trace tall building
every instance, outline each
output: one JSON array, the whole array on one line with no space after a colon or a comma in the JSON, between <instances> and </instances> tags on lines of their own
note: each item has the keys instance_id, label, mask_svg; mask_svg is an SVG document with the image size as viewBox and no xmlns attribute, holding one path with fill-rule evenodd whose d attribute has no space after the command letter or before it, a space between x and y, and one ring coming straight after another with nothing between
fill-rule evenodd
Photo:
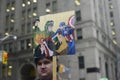
<instances>
[{"instance_id":1,"label":"tall building","mask_svg":"<svg viewBox=\"0 0 120 80\"><path fill-rule=\"evenodd\" d=\"M65 58L66 57L62 57L62 61L60 58L60 62L62 62L72 68L72 72L71 79L69 80L100 80L100 78L107 78L110 80L117 80L117 60L116 58L119 51L118 50L117 44L120 42L116 40L119 38L117 33L120 31L116 28L119 27L119 12L117 0L64 0L1 0L0 13L0 36L3 37L5 32L11 34L19 36L17 37L19 38L15 41L14 42L11 38L4 41L1 43L0 48L2 50L8 51L9 55L9 57L7 67L8 67L6 70L6 66L3 66L3 73L2 77L7 79L5 80L27 80L31 77L36 76L34 75L35 71L35 66L33 63L32 42L33 44L33 31L32 26L34 25L33 23L36 17L49 14L53 14L66 11L74 10L75 12L76 22L75 26L76 26L75 32L76 46L76 55Z\"/></svg>"}]
</instances>

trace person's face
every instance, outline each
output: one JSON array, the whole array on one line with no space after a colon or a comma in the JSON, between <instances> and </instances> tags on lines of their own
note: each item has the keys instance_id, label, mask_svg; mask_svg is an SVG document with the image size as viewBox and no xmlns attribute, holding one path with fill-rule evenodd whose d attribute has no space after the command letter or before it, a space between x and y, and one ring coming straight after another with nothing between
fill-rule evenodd
<instances>
[{"instance_id":1,"label":"person's face","mask_svg":"<svg viewBox=\"0 0 120 80\"><path fill-rule=\"evenodd\" d=\"M48 31L52 31L52 26L48 26Z\"/></svg>"},{"instance_id":2,"label":"person's face","mask_svg":"<svg viewBox=\"0 0 120 80\"><path fill-rule=\"evenodd\" d=\"M64 26L60 26L60 29L63 30Z\"/></svg>"},{"instance_id":3,"label":"person's face","mask_svg":"<svg viewBox=\"0 0 120 80\"><path fill-rule=\"evenodd\" d=\"M42 58L44 59L39 60L37 64L37 68L38 74L42 77L48 77L52 76L53 72L52 74L52 67L53 69L52 65L52 61L46 58Z\"/></svg>"},{"instance_id":4,"label":"person's face","mask_svg":"<svg viewBox=\"0 0 120 80\"><path fill-rule=\"evenodd\" d=\"M39 21L36 21L35 24L35 26L38 26Z\"/></svg>"}]
</instances>

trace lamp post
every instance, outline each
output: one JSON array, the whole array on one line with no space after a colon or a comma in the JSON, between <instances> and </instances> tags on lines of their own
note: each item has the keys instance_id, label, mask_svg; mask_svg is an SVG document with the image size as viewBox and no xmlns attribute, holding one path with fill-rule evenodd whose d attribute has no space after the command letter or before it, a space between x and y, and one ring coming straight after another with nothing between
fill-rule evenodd
<instances>
[{"instance_id":1,"label":"lamp post","mask_svg":"<svg viewBox=\"0 0 120 80\"><path fill-rule=\"evenodd\" d=\"M0 50L0 70L1 68L0 73L0 80L3 80L3 71L4 73L3 68L4 66L6 69L5 68L6 77L5 75L5 80L7 80L7 64L5 66L2 62L3 54L4 50ZM7 39L12 38L15 40L17 39L17 36L15 35L9 34L7 33L4 37L0 38L0 46L3 44L1 43Z\"/></svg>"},{"instance_id":2,"label":"lamp post","mask_svg":"<svg viewBox=\"0 0 120 80\"><path fill-rule=\"evenodd\" d=\"M0 44L5 40L9 38L10 37L12 37L15 41L17 38L17 36L16 35L8 34L6 36L0 39Z\"/></svg>"}]
</instances>

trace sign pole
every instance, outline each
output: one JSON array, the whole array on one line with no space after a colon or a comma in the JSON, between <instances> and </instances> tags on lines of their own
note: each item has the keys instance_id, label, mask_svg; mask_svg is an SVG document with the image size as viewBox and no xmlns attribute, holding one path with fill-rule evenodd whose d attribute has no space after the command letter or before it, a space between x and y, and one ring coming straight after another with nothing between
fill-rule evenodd
<instances>
[{"instance_id":1,"label":"sign pole","mask_svg":"<svg viewBox=\"0 0 120 80\"><path fill-rule=\"evenodd\" d=\"M57 78L57 74L56 70L57 66L56 61L56 56L53 56L53 80L56 80Z\"/></svg>"}]
</instances>

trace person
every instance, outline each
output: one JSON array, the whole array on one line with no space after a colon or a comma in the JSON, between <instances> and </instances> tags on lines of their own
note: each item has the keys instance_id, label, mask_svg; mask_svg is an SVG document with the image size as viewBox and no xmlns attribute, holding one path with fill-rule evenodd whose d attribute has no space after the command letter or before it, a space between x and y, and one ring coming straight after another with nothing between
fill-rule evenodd
<instances>
[{"instance_id":1,"label":"person","mask_svg":"<svg viewBox=\"0 0 120 80\"><path fill-rule=\"evenodd\" d=\"M39 48L38 46L34 51L34 60L36 67L37 75L35 79L36 80L53 80L53 56L46 57L44 54L42 54L40 49ZM56 74L57 79L55 80L66 80L64 79L63 79L59 76Z\"/></svg>"},{"instance_id":2,"label":"person","mask_svg":"<svg viewBox=\"0 0 120 80\"><path fill-rule=\"evenodd\" d=\"M53 76L52 70L52 66L53 68L52 63L52 58L48 57L49 58L45 57L47 58L43 57L45 58L39 58L36 63L37 73L38 71L38 78L37 76L36 80L52 80L52 74Z\"/></svg>"},{"instance_id":3,"label":"person","mask_svg":"<svg viewBox=\"0 0 120 80\"><path fill-rule=\"evenodd\" d=\"M34 40L36 40L33 42L36 42L38 44L35 48L36 51L38 48L39 52L39 53L43 54L46 58L47 57L55 55L55 50L54 43L52 41L48 40L46 40L46 38L41 34L39 34L39 36L38 34ZM52 47L51 48L51 46L52 46Z\"/></svg>"},{"instance_id":4,"label":"person","mask_svg":"<svg viewBox=\"0 0 120 80\"><path fill-rule=\"evenodd\" d=\"M56 32L61 33L61 35L65 37L68 47L68 55L72 55L75 54L75 42L73 32L74 34L74 28L70 27L70 26L65 24L65 22L60 22L58 31Z\"/></svg>"},{"instance_id":5,"label":"person","mask_svg":"<svg viewBox=\"0 0 120 80\"><path fill-rule=\"evenodd\" d=\"M44 32L45 36L46 37L51 37L54 33L54 31L52 30L54 23L54 21L52 20L50 20L46 22L44 28L45 34Z\"/></svg>"},{"instance_id":6,"label":"person","mask_svg":"<svg viewBox=\"0 0 120 80\"><path fill-rule=\"evenodd\" d=\"M34 32L40 32L40 30L38 26L38 25L40 22L39 18L37 17L34 22L34 29L35 27Z\"/></svg>"}]
</instances>

